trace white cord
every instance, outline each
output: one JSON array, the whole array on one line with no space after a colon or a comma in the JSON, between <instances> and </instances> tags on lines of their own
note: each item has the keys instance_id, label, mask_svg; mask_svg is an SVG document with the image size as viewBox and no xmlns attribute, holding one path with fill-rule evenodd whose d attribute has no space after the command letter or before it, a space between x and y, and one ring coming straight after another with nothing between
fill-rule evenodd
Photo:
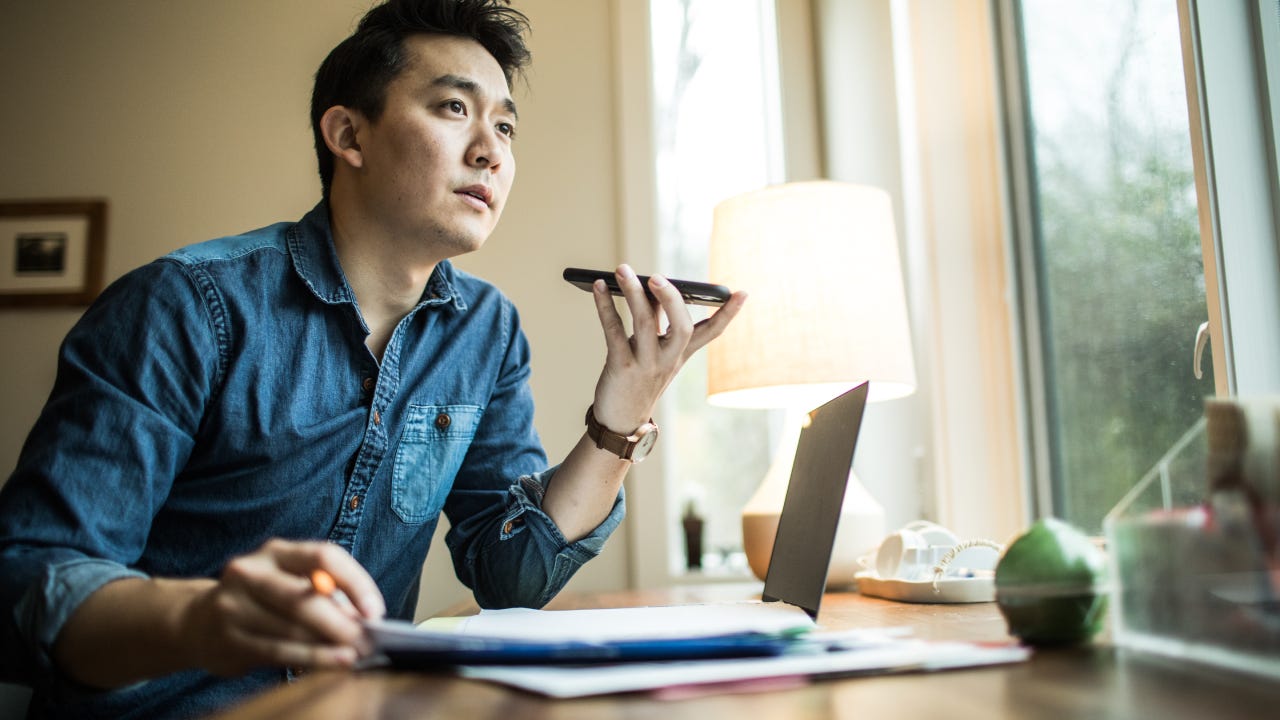
<instances>
[{"instance_id":1,"label":"white cord","mask_svg":"<svg viewBox=\"0 0 1280 720\"><path fill-rule=\"evenodd\" d=\"M941 589L938 584L948 566L961 552L974 547L985 547L993 549L998 553L1002 553L1004 548L1002 544L987 539L972 539L956 545L940 559L933 569L934 574L932 587L935 594L941 594Z\"/></svg>"}]
</instances>

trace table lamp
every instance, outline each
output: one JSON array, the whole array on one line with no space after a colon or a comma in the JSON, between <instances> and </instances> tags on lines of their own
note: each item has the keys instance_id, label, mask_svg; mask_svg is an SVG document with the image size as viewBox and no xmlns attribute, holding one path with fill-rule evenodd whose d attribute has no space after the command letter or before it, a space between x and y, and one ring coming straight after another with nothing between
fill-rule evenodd
<instances>
[{"instance_id":1,"label":"table lamp","mask_svg":"<svg viewBox=\"0 0 1280 720\"><path fill-rule=\"evenodd\" d=\"M885 191L872 187L828 181L814 181L773 186L730 198L715 207L710 252L710 277L718 283L749 292L749 300L722 336L708 346L708 402L714 405L745 408L777 408L787 410L786 424L769 470L743 512L743 548L755 576L765 579L801 427L809 411L860 383L869 380L869 401L909 396L916 384L904 288L890 198ZM884 511L851 471L828 578L828 586L852 583L859 555L874 548L885 536Z\"/></svg>"}]
</instances>

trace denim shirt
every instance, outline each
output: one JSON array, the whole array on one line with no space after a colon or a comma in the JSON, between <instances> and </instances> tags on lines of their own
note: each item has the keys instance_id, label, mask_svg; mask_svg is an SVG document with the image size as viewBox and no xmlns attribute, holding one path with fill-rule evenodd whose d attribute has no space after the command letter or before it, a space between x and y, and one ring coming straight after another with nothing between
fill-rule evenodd
<instances>
[{"instance_id":1,"label":"denim shirt","mask_svg":"<svg viewBox=\"0 0 1280 720\"><path fill-rule=\"evenodd\" d=\"M413 618L421 568L442 509L452 524L446 540L457 574L484 607L542 606L584 562L598 554L625 512L621 493L606 520L590 536L570 544L541 509L542 494L554 477L533 426L529 349L514 308L495 288L442 262L430 278L421 301L395 328L380 363L365 345L367 331L334 249L325 202L300 220L184 248L126 275L107 289L70 332L61 349L55 387L0 495L0 664L4 676L35 685L34 713L83 717L203 713L285 678L283 670L262 671L230 680L190 670L111 692L92 692L59 675L49 657L59 630L84 599L107 582L126 577L217 577L228 558L255 550L268 538L327 539L347 549L376 579L392 617Z\"/></svg>"}]
</instances>

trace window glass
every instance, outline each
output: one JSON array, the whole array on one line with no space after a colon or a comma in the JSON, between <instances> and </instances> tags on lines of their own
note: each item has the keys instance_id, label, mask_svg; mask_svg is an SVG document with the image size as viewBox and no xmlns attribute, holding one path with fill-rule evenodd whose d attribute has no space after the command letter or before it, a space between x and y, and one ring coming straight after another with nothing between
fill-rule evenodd
<instances>
[{"instance_id":1,"label":"window glass","mask_svg":"<svg viewBox=\"0 0 1280 720\"><path fill-rule=\"evenodd\" d=\"M1092 531L1100 529L1103 516L1203 411L1203 397L1214 392L1211 363L1206 352L1203 379L1193 377L1192 358L1196 329L1208 319L1176 4L1171 0L1076 0L1024 0L1019 4L1035 236L1032 250L1037 268L1038 314L1051 465L1052 513Z\"/></svg>"},{"instance_id":2,"label":"window glass","mask_svg":"<svg viewBox=\"0 0 1280 720\"><path fill-rule=\"evenodd\" d=\"M707 254L714 206L724 199L781 180L775 49L772 0L651 0L660 269L674 278L707 280ZM698 353L685 367L664 398L662 411L668 524L673 538L682 538L681 516L691 504L704 520L704 572L747 573L741 549L741 511L769 465L771 412L715 408L707 405L705 353ZM674 574L682 573L685 563L683 542L674 542L670 562ZM694 305L695 320L707 313Z\"/></svg>"}]
</instances>

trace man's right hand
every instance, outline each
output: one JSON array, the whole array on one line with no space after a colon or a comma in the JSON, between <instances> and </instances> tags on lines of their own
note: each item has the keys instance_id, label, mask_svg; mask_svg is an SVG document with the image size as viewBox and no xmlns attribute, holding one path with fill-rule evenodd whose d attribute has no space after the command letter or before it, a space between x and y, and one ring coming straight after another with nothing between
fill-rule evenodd
<instances>
[{"instance_id":1,"label":"man's right hand","mask_svg":"<svg viewBox=\"0 0 1280 720\"><path fill-rule=\"evenodd\" d=\"M195 664L218 675L235 675L260 666L286 666L314 669L350 668L369 648L360 619L376 619L386 614L383 598L372 578L346 551L331 543L271 540L253 553L235 558L227 564L219 581L199 596L191 605L182 623L188 646L194 649ZM355 606L346 606L315 591L309 578L314 570L325 570Z\"/></svg>"},{"instance_id":2,"label":"man's right hand","mask_svg":"<svg viewBox=\"0 0 1280 720\"><path fill-rule=\"evenodd\" d=\"M230 560L218 580L125 579L109 583L88 597L63 628L53 650L60 669L81 683L98 688L114 688L185 669L198 668L220 675L237 675L256 667L283 666L316 669L351 667L369 647L360 620L378 618L386 612L383 599L372 577L345 550L331 543L270 540L254 552ZM314 570L325 570L355 605L350 609L314 590L309 577ZM123 646L140 649L122 656L117 650Z\"/></svg>"}]
</instances>

